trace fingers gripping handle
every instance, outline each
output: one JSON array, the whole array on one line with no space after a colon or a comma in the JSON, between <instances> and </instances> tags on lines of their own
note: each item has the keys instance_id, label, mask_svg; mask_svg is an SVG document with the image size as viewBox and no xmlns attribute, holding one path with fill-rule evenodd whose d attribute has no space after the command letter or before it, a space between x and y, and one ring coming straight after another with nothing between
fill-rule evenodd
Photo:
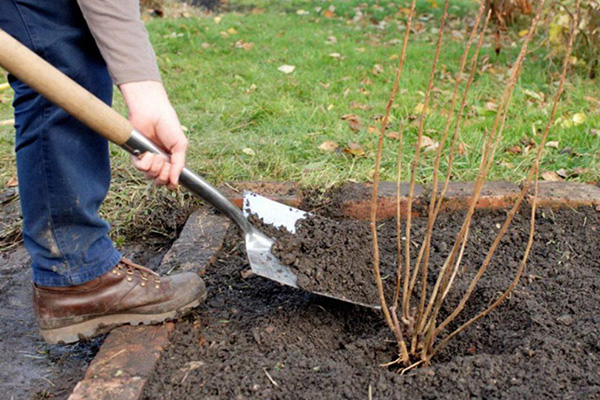
<instances>
[{"instance_id":1,"label":"fingers gripping handle","mask_svg":"<svg viewBox=\"0 0 600 400\"><path fill-rule=\"evenodd\" d=\"M101 135L112 142L122 146L130 137L133 127L129 121L57 69L30 50L4 31L0 29L0 66L22 81L49 100L65 110L70 114Z\"/></svg>"}]
</instances>

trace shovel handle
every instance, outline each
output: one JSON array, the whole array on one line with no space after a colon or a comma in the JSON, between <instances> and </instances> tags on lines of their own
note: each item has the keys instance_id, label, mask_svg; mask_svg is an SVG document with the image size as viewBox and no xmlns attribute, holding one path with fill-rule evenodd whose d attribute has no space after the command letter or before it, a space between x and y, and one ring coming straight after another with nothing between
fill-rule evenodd
<instances>
[{"instance_id":1,"label":"shovel handle","mask_svg":"<svg viewBox=\"0 0 600 400\"><path fill-rule=\"evenodd\" d=\"M98 133L115 144L122 145L129 139L133 130L133 126L129 121L96 97L4 31L0 29L0 66L46 98L60 107Z\"/></svg>"},{"instance_id":2,"label":"shovel handle","mask_svg":"<svg viewBox=\"0 0 600 400\"><path fill-rule=\"evenodd\" d=\"M0 28L0 66L25 83L50 101L62 108L74 117L107 139L123 148L134 155L138 155L147 151L159 154L166 154L162 149L134 129L133 125L125 118L106 104L16 40ZM244 233L250 234L257 231L247 220L241 211L216 189L202 178L185 167L180 177L180 183L196 195L210 203L238 225Z\"/></svg>"}]
</instances>

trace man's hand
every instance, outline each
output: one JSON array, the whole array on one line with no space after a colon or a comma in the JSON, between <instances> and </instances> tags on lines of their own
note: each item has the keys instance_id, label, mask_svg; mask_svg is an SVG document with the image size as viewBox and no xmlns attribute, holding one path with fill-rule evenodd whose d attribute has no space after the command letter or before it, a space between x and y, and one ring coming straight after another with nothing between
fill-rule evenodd
<instances>
[{"instance_id":1,"label":"man's hand","mask_svg":"<svg viewBox=\"0 0 600 400\"><path fill-rule=\"evenodd\" d=\"M129 111L129 119L135 128L170 154L170 161L161 155L145 153L138 157L132 156L132 160L135 167L144 173L147 179L153 179L156 185L166 185L170 189L176 189L179 177L185 164L185 157L188 141L184 134L176 113L169 101L165 90L161 82L151 81L121 83L120 88Z\"/></svg>"}]
</instances>

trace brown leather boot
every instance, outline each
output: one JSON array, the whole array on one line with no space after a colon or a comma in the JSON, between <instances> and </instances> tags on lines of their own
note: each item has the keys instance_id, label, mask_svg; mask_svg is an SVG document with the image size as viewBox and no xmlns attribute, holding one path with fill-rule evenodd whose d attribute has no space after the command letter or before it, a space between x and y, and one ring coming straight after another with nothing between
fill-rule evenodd
<instances>
[{"instance_id":1,"label":"brown leather boot","mask_svg":"<svg viewBox=\"0 0 600 400\"><path fill-rule=\"evenodd\" d=\"M49 344L71 343L105 333L118 326L126 324L134 325L159 323L180 316L206 299L206 289L203 281L196 273L188 272L171 276L161 277L149 269L138 265L126 259L122 259L116 267L106 274L82 285L67 287L42 287L34 285L34 309L40 328L41 337Z\"/></svg>"}]
</instances>

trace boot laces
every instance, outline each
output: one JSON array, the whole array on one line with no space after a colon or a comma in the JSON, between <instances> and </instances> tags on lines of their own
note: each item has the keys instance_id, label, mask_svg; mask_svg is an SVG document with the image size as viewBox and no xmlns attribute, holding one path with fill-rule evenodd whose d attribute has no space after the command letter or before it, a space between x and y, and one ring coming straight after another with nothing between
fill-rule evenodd
<instances>
[{"instance_id":1,"label":"boot laces","mask_svg":"<svg viewBox=\"0 0 600 400\"><path fill-rule=\"evenodd\" d=\"M158 289L161 282L160 281L160 275L148 268L141 265L137 264L126 258L122 258L117 266L118 269L125 269L126 274L130 276L134 275L136 271L138 272L142 281L140 286L146 286L146 281L148 281L149 275L153 277L154 284ZM127 279L130 281L133 279Z\"/></svg>"}]
</instances>

